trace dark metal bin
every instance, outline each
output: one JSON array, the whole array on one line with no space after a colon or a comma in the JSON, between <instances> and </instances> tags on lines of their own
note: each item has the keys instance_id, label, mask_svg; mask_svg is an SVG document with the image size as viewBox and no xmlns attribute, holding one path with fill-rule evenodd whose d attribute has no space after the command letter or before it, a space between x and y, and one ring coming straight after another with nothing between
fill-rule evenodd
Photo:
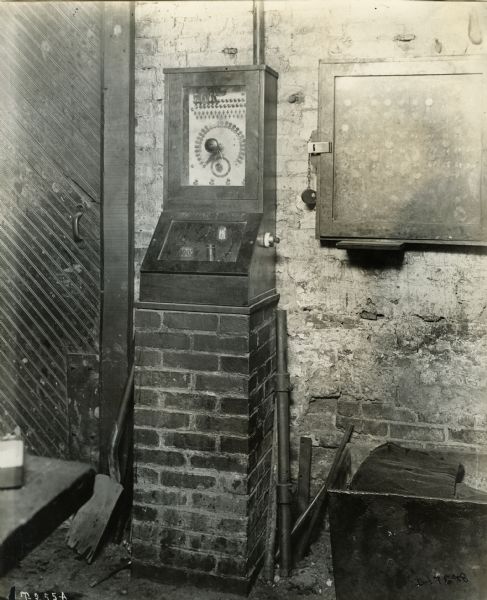
<instances>
[{"instance_id":1,"label":"dark metal bin","mask_svg":"<svg viewBox=\"0 0 487 600\"><path fill-rule=\"evenodd\" d=\"M481 500L469 501L452 498L429 498L387 493L373 493L347 490L347 485L353 471L353 447L349 447L330 493L329 511L333 564L337 600L481 600L487 600L487 502ZM467 465L472 457L465 457ZM478 456L475 463L478 473Z\"/></svg>"}]
</instances>

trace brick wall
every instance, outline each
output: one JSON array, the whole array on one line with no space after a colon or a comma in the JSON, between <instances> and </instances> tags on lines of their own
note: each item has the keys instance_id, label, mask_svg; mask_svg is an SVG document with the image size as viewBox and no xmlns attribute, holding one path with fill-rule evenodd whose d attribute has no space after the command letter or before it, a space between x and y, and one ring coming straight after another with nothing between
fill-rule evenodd
<instances>
[{"instance_id":1,"label":"brick wall","mask_svg":"<svg viewBox=\"0 0 487 600\"><path fill-rule=\"evenodd\" d=\"M297 2L288 7L270 2L267 6L267 62L280 72L278 183L278 231L283 239L278 249L278 288L283 306L289 310L290 353L289 362L294 391L294 445L297 449L298 434L312 435L314 443L314 476L322 482L346 422L355 423L355 442L377 444L387 438L422 446L474 453L487 450L487 351L485 295L487 288L487 259L484 249L411 249L402 255L387 255L373 258L319 245L314 238L314 211L308 211L298 197L305 184L304 143L316 126L317 90L317 65L319 59L400 58L485 52L485 42L476 45L468 33L475 24L487 35L487 6L469 3L407 2L342 2L310 3L305 11ZM397 35L407 33L416 36L411 43L397 42ZM302 93L302 103L288 103L290 94Z\"/></svg>"},{"instance_id":2,"label":"brick wall","mask_svg":"<svg viewBox=\"0 0 487 600\"><path fill-rule=\"evenodd\" d=\"M487 450L487 351L486 320L487 260L484 249L408 249L403 258L387 255L376 261L329 247L320 247L314 236L315 213L304 206L299 196L306 185L306 142L317 126L319 60L476 54L484 52L487 32L487 6L483 3L455 2L379 2L339 0L294 2L265 0L266 62L279 72L277 184L278 234L283 238L278 248L277 278L282 307L288 310L289 344L289 368L293 385L293 445L296 450L300 433L313 437L313 476L322 482L345 424L353 419L358 433L354 440L376 442L389 438L426 446L445 446L474 453ZM142 256L161 210L163 144L162 67L167 66L243 64L252 62L252 2L207 2L137 3L137 167L136 246ZM406 33L415 37L410 43L399 41L396 36ZM227 53L231 46L237 53Z\"/></svg>"},{"instance_id":3,"label":"brick wall","mask_svg":"<svg viewBox=\"0 0 487 600\"><path fill-rule=\"evenodd\" d=\"M188 578L194 582L230 589L246 589L262 554L269 471L275 361L274 307L268 306L248 315L142 310L136 310L136 397L135 420L136 466L135 501L133 515L133 554L139 573L155 578L178 580Z\"/></svg>"}]
</instances>

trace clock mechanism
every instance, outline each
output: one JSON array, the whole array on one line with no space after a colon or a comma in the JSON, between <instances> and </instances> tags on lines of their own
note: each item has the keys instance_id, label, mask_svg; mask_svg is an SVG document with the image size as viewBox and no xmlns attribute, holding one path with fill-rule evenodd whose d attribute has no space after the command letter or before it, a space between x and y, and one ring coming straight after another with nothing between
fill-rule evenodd
<instances>
[{"instance_id":1,"label":"clock mechanism","mask_svg":"<svg viewBox=\"0 0 487 600\"><path fill-rule=\"evenodd\" d=\"M246 116L246 93L241 86L224 86L222 87L208 87L190 88L188 95L188 164L187 184L195 186L245 186Z\"/></svg>"}]
</instances>

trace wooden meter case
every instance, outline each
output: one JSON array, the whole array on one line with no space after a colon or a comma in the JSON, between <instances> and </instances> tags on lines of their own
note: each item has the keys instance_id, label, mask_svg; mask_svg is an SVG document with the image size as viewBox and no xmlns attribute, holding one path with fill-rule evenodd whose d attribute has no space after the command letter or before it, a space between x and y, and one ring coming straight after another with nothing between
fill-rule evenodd
<instances>
[{"instance_id":1,"label":"wooden meter case","mask_svg":"<svg viewBox=\"0 0 487 600\"><path fill-rule=\"evenodd\" d=\"M444 57L395 61L320 63L319 139L330 143L331 152L320 154L317 234L321 239L359 241L379 244L379 240L418 243L486 245L487 239L487 167L486 161L487 133L487 63L483 57Z\"/></svg>"},{"instance_id":2,"label":"wooden meter case","mask_svg":"<svg viewBox=\"0 0 487 600\"><path fill-rule=\"evenodd\" d=\"M227 306L247 306L275 292L274 260L275 196L276 116L277 74L266 66L165 69L165 89L164 207L141 268L140 301L147 302L216 305Z\"/></svg>"}]
</instances>

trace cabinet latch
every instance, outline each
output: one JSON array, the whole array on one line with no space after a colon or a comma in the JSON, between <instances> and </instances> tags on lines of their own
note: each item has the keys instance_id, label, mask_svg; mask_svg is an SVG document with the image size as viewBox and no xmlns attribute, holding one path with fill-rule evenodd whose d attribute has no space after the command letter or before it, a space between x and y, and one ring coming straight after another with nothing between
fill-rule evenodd
<instances>
[{"instance_id":1,"label":"cabinet latch","mask_svg":"<svg viewBox=\"0 0 487 600\"><path fill-rule=\"evenodd\" d=\"M328 142L308 142L308 154L313 154L332 153L332 142L330 141Z\"/></svg>"}]
</instances>

